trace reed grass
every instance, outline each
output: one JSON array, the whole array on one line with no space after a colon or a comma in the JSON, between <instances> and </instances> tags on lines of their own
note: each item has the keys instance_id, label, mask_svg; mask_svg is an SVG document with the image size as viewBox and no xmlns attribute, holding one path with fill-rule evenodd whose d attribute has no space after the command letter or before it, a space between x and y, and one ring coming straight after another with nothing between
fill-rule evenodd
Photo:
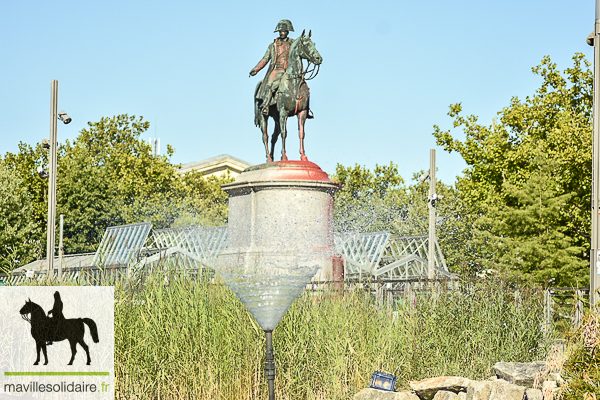
<instances>
[{"instance_id":1,"label":"reed grass","mask_svg":"<svg viewBox=\"0 0 600 400\"><path fill-rule=\"evenodd\" d=\"M444 375L457 375L475 379L485 379L493 374L492 367L497 360L526 362L545 358L546 347L540 326L543 318L542 295L524 288L514 288L501 281L461 282L459 290L415 293L413 298L401 298L383 306L372 293L360 290L345 293L333 290L307 291L293 304L273 333L276 365L276 398L281 399L347 399L367 385L374 370L390 373L398 377L397 390L407 386L409 381ZM194 279L173 273L150 274L144 281L118 280L110 283L115 286L115 377L116 399L255 399L268 398L264 374L265 344L264 333L235 295L218 280Z\"/></svg>"}]
</instances>

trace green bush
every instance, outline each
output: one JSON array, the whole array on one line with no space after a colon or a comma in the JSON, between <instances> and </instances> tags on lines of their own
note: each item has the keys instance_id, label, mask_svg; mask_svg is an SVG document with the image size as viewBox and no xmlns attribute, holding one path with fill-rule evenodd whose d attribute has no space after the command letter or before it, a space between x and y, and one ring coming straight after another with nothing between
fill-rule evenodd
<instances>
[{"instance_id":1,"label":"green bush","mask_svg":"<svg viewBox=\"0 0 600 400\"><path fill-rule=\"evenodd\" d=\"M583 319L582 323L578 329L568 335L567 341L568 351L568 358L563 367L563 375L567 382L561 389L561 395L563 399L568 400L593 399L600 398L600 312L597 310L588 313Z\"/></svg>"}]
</instances>

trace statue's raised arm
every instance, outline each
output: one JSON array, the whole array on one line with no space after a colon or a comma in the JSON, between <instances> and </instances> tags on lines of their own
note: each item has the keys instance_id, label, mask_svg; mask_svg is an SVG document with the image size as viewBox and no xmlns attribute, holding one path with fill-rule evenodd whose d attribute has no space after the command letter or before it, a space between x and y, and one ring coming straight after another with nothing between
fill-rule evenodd
<instances>
[{"instance_id":1,"label":"statue's raised arm","mask_svg":"<svg viewBox=\"0 0 600 400\"><path fill-rule=\"evenodd\" d=\"M257 84L254 97L255 113L255 125L261 128L268 163L272 162L274 157L274 146L280 134L282 138L282 150L281 161L287 161L285 142L287 134L286 123L289 116L297 115L299 129L301 161L308 161L304 151L304 126L306 119L313 118L309 105L310 92L305 80L312 79L318 72L318 66L322 63L322 59L311 39L311 32L306 36L304 30L299 38L293 39L288 37L289 33L294 31L291 21L285 19L278 22L275 32L280 34L268 47L264 56L250 72L250 76L254 76L268 64L267 72L263 80ZM267 127L268 116L275 120L275 126L271 141L271 150L269 151ZM308 61L307 68L303 69L302 59ZM309 72L309 67L311 63L316 66ZM306 74L312 72L312 76L307 79Z\"/></svg>"}]
</instances>

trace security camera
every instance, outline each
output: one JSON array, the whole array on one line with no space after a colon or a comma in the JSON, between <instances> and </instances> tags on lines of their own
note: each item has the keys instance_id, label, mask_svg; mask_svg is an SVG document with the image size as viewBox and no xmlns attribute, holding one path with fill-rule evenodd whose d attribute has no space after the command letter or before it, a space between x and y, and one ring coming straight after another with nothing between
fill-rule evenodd
<instances>
[{"instance_id":1,"label":"security camera","mask_svg":"<svg viewBox=\"0 0 600 400\"><path fill-rule=\"evenodd\" d=\"M595 31L591 31L593 32L586 38L586 43L590 46L594 46L594 43Z\"/></svg>"},{"instance_id":2,"label":"security camera","mask_svg":"<svg viewBox=\"0 0 600 400\"><path fill-rule=\"evenodd\" d=\"M420 176L419 179L422 183L430 177L429 172L426 172Z\"/></svg>"},{"instance_id":3,"label":"security camera","mask_svg":"<svg viewBox=\"0 0 600 400\"><path fill-rule=\"evenodd\" d=\"M37 168L37 172L40 177L40 178L44 179L48 178L48 174L44 169L44 168L40 166Z\"/></svg>"},{"instance_id":4,"label":"security camera","mask_svg":"<svg viewBox=\"0 0 600 400\"><path fill-rule=\"evenodd\" d=\"M50 144L49 140L47 139L43 139L41 143L42 148L49 149L51 147Z\"/></svg>"},{"instance_id":5,"label":"security camera","mask_svg":"<svg viewBox=\"0 0 600 400\"><path fill-rule=\"evenodd\" d=\"M442 200L444 196L439 194L433 194L430 199L431 200L436 201L440 201Z\"/></svg>"},{"instance_id":6,"label":"security camera","mask_svg":"<svg viewBox=\"0 0 600 400\"><path fill-rule=\"evenodd\" d=\"M72 120L66 113L63 109L58 115L59 119L65 124L69 124Z\"/></svg>"}]
</instances>

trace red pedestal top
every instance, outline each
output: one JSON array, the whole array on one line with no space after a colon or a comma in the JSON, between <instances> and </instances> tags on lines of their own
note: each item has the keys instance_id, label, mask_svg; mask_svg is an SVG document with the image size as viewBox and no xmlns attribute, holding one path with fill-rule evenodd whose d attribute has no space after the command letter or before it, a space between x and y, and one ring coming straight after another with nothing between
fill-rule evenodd
<instances>
[{"instance_id":1,"label":"red pedestal top","mask_svg":"<svg viewBox=\"0 0 600 400\"><path fill-rule=\"evenodd\" d=\"M262 181L275 180L296 180L317 181L333 183L329 178L328 174L323 171L317 164L309 161L276 161L278 162L267 163L254 166L248 168L236 179L236 183L247 181L254 181L258 180Z\"/></svg>"}]
</instances>

